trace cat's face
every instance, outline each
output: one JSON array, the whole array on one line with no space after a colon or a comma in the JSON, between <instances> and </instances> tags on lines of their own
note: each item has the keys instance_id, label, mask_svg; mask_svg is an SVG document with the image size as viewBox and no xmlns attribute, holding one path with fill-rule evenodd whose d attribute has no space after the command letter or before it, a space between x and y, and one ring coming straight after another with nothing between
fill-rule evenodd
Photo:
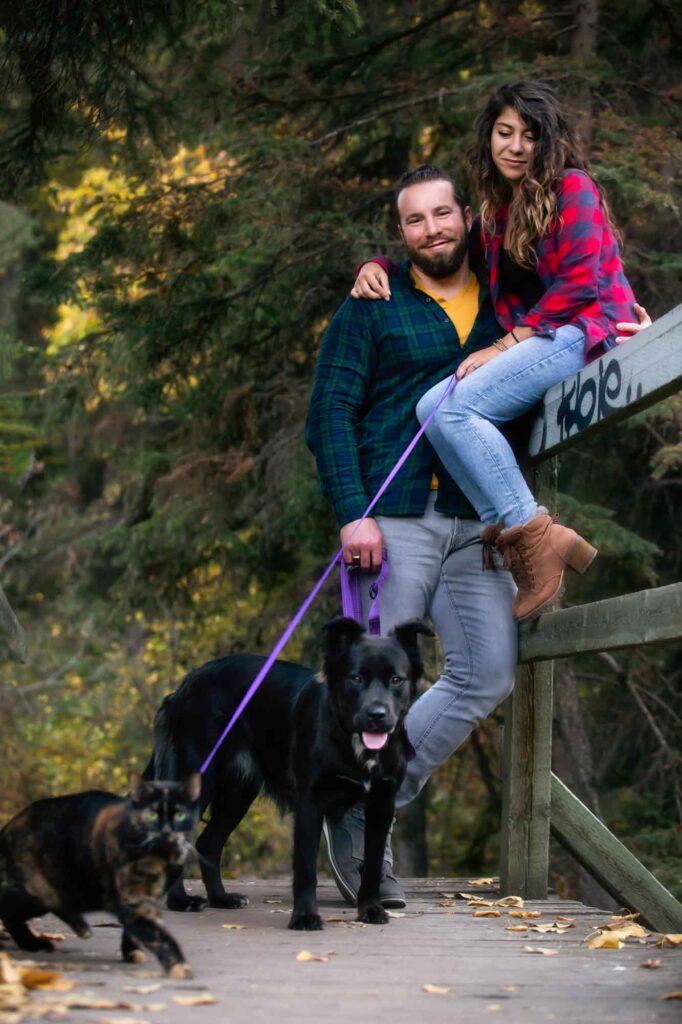
<instances>
[{"instance_id":1,"label":"cat's face","mask_svg":"<svg viewBox=\"0 0 682 1024\"><path fill-rule=\"evenodd\" d=\"M130 824L149 853L167 858L175 863L182 863L191 848L185 836L196 828L200 810L199 800L201 777L196 773L183 782L146 781L136 774L131 775L130 810Z\"/></svg>"}]
</instances>

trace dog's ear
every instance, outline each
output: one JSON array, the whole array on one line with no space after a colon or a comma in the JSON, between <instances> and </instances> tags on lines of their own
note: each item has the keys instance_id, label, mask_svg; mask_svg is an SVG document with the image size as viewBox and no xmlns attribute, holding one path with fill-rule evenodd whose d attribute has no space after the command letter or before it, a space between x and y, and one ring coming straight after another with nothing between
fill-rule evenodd
<instances>
[{"instance_id":1,"label":"dog's ear","mask_svg":"<svg viewBox=\"0 0 682 1024\"><path fill-rule=\"evenodd\" d=\"M324 636L324 650L325 658L335 659L343 655L349 645L358 641L365 633L364 627L354 619L344 616L334 618L325 624L323 628Z\"/></svg>"},{"instance_id":2,"label":"dog's ear","mask_svg":"<svg viewBox=\"0 0 682 1024\"><path fill-rule=\"evenodd\" d=\"M395 626L388 634L395 637L407 654L413 671L413 678L417 681L423 674L423 666L418 638L419 634L434 638L435 633L420 620L411 620Z\"/></svg>"}]
</instances>

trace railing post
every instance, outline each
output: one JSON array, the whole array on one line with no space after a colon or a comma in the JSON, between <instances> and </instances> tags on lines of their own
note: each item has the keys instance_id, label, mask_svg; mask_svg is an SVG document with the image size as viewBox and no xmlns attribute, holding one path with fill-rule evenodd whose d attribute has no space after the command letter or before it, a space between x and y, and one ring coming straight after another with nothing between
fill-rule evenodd
<instances>
[{"instance_id":1,"label":"railing post","mask_svg":"<svg viewBox=\"0 0 682 1024\"><path fill-rule=\"evenodd\" d=\"M543 899L547 897L549 856L553 687L553 661L518 667L514 692L505 705L502 769L502 809L500 871L501 890L503 894L515 894L531 899ZM539 465L533 475L534 492L539 503L544 505L552 512L555 508L557 464L554 459Z\"/></svg>"}]
</instances>

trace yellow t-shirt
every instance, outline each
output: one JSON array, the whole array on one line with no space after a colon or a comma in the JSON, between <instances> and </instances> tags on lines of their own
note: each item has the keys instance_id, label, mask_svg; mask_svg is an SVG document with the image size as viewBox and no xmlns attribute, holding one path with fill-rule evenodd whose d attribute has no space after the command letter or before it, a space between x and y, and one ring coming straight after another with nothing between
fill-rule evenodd
<instances>
[{"instance_id":1,"label":"yellow t-shirt","mask_svg":"<svg viewBox=\"0 0 682 1024\"><path fill-rule=\"evenodd\" d=\"M451 298L445 298L425 288L419 281L415 279L416 287L424 292L437 302L446 313L455 326L461 346L465 344L478 312L479 304L479 283L475 273L470 273L468 281L462 290L455 296Z\"/></svg>"},{"instance_id":2,"label":"yellow t-shirt","mask_svg":"<svg viewBox=\"0 0 682 1024\"><path fill-rule=\"evenodd\" d=\"M455 326L461 347L465 344L478 312L479 304L479 281L474 273L470 273L468 281L462 290L455 296L451 298L445 298L427 289L415 278L416 287L428 295L441 306ZM431 490L438 490L438 478L434 473L431 483Z\"/></svg>"}]
</instances>

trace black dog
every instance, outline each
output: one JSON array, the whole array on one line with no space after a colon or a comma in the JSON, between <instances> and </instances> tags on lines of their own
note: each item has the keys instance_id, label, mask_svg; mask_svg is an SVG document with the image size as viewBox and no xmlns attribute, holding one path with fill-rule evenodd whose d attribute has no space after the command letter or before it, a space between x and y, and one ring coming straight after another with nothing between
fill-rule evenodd
<instances>
[{"instance_id":1,"label":"black dog","mask_svg":"<svg viewBox=\"0 0 682 1024\"><path fill-rule=\"evenodd\" d=\"M354 619L337 618L324 627L324 674L290 663L277 661L219 750L205 774L202 786L202 809L211 804L211 816L197 843L209 905L234 908L246 905L246 897L224 891L220 875L220 858L225 842L262 789L284 809L294 809L294 908L288 927L302 931L323 928L316 901L316 859L324 817L336 820L352 806L364 800L366 815L365 858L358 903L358 919L370 923L385 923L389 918L380 902L379 891L385 844L394 813L395 795L405 775L408 745L403 722L423 669L417 635L434 635L421 621L397 625L389 637L371 637ZM201 765L265 659L251 655L236 655L211 662L189 674L176 692L165 699L154 720L155 751L145 776L172 779L185 777ZM187 896L180 876L168 892L169 909L199 909L204 901Z\"/></svg>"}]
</instances>

